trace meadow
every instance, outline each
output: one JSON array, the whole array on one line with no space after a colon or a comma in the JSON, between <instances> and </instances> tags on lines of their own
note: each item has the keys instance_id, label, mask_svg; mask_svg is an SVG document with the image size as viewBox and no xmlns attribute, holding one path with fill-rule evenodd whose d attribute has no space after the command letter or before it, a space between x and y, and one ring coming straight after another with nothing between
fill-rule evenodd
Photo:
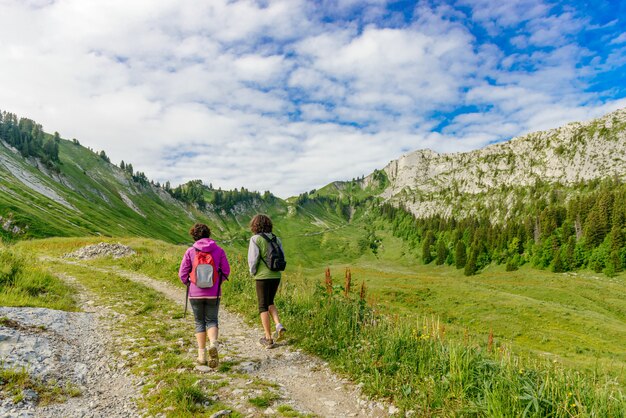
<instances>
[{"instance_id":1,"label":"meadow","mask_svg":"<svg viewBox=\"0 0 626 418\"><path fill-rule=\"evenodd\" d=\"M448 266L424 265L417 257L418 249L411 248L402 240L393 236L390 231L378 224L375 232L364 229L359 222L339 228L329 228L326 232L310 236L286 237L285 242L289 258L295 261L289 277L296 287L308 292L324 280L326 267L330 269L334 285L343 285L346 267L350 269L354 283L366 282L369 304L387 316L432 318L444 325L447 335L462 339L467 333L484 342L492 335L499 344L510 346L518 355L558 362L576 369L604 373L618 378L622 384L626 384L626 273L611 277L588 270L564 273L554 273L524 265L518 271L507 272L504 265L491 265L476 276L464 276L463 270ZM368 249L371 242L376 242L376 253Z\"/></svg>"},{"instance_id":2,"label":"meadow","mask_svg":"<svg viewBox=\"0 0 626 418\"><path fill-rule=\"evenodd\" d=\"M622 384L626 381L626 278L624 274L612 278L590 271L586 271L557 274L524 266L516 272L506 272L504 266L491 266L479 275L467 276L453 267L417 264L403 267L392 261L385 261L385 249L381 249L378 260L363 256L357 263L341 263L329 265L337 284L343 283L346 268L350 268L353 280L366 282L369 292L369 301L391 316L410 317L417 315L437 318L446 328L447 333L458 337L468 333L486 341L490 333L499 344L511 346L518 354L551 360L579 369L603 372L619 378ZM323 278L323 268L305 270L306 274Z\"/></svg>"},{"instance_id":3,"label":"meadow","mask_svg":"<svg viewBox=\"0 0 626 418\"><path fill-rule=\"evenodd\" d=\"M595 280L592 274L582 273L574 276L522 269L513 276L496 267L478 276L466 277L452 267L421 266L402 255L401 242L385 238L386 248L380 248L376 257L366 254L349 265L352 276L351 291L345 292L344 274L347 263L329 263L333 284L324 283L325 265L291 263L280 291L279 308L288 327L292 343L324 358L338 371L363 384L364 391L373 396L392 399L403 411L413 411L420 416L623 416L626 412L623 377L624 353L620 349L624 333L623 308L623 277ZM173 283L178 283L176 272L184 247L146 239L116 239L139 252L136 256L117 260L107 259L88 262L104 266L113 264ZM241 313L253 323L257 321L253 283L248 277L242 247L228 248L233 268L231 279L224 286L224 305ZM97 238L79 239L56 238L22 243L15 246L27 250L36 247L46 255L59 256L87 244L102 241ZM316 246L325 239L322 234L314 236ZM360 294L362 281L366 284L364 294Z\"/></svg>"}]
</instances>

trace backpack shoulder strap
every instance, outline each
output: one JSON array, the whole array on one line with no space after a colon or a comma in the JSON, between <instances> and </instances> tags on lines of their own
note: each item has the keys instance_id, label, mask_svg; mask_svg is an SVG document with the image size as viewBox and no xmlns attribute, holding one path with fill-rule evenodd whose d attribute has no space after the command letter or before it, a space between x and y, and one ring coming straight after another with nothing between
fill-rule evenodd
<instances>
[{"instance_id":1,"label":"backpack shoulder strap","mask_svg":"<svg viewBox=\"0 0 626 418\"><path fill-rule=\"evenodd\" d=\"M259 235L264 238L267 242L276 242L277 238L273 233L271 238L268 237L266 233L260 233L257 235Z\"/></svg>"},{"instance_id":2,"label":"backpack shoulder strap","mask_svg":"<svg viewBox=\"0 0 626 418\"><path fill-rule=\"evenodd\" d=\"M259 258L265 265L269 267L268 262L265 258L267 256L260 253L259 253ZM270 242L272 241L267 237L265 233L259 233L257 234L269 243ZM261 250L261 247L257 241L256 243L257 247ZM266 248L266 251L270 249L268 248Z\"/></svg>"}]
</instances>

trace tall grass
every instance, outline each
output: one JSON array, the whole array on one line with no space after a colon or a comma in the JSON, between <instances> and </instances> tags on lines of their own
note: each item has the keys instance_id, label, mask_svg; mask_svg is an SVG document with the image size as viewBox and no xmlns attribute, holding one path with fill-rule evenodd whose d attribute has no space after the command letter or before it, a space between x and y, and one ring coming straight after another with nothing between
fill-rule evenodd
<instances>
[{"instance_id":1,"label":"tall grass","mask_svg":"<svg viewBox=\"0 0 626 418\"><path fill-rule=\"evenodd\" d=\"M283 321L295 343L327 360L336 368L362 383L366 394L392 399L404 411L412 410L420 416L444 416L457 415L470 416L539 417L626 416L626 398L621 387L614 381L607 378L569 370L551 362L523 360L513 355L507 347L468 341L448 340L443 327L434 318L421 318L411 322L387 317L373 309L356 293L345 294L344 287L335 285L329 295L328 286L319 284L314 292L303 293L295 286L283 287L276 301ZM255 318L254 281L248 277L245 264L235 262L230 280L224 287L225 304L246 314L250 319Z\"/></svg>"},{"instance_id":2,"label":"tall grass","mask_svg":"<svg viewBox=\"0 0 626 418\"><path fill-rule=\"evenodd\" d=\"M75 291L60 279L48 273L40 267L40 262L34 253L3 246L0 246L0 306L22 306L41 307L72 311L77 309L76 304L72 296Z\"/></svg>"}]
</instances>

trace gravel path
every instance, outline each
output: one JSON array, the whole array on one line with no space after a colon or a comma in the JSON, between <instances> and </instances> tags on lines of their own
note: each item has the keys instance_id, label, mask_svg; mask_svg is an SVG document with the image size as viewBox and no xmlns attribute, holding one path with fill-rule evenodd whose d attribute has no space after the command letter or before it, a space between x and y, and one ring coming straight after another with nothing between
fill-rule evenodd
<instances>
[{"instance_id":1,"label":"gravel path","mask_svg":"<svg viewBox=\"0 0 626 418\"><path fill-rule=\"evenodd\" d=\"M109 354L117 344L109 331L111 322L116 320L116 313L101 307L95 309L87 291L69 277L63 277L80 289L80 301L84 312L69 312L38 308L16 308L0 307L0 317L11 319L9 326L0 326L0 356L4 362L17 368L23 367L33 376L48 382L55 381L64 386L69 383L80 390L81 396L71 397L65 402L41 407L37 405L38 395L33 390L26 390L22 401L14 404L11 399L4 399L0 405L0 417L127 417L139 415L134 399L139 392L134 378L119 364L117 359Z\"/></svg>"}]
</instances>

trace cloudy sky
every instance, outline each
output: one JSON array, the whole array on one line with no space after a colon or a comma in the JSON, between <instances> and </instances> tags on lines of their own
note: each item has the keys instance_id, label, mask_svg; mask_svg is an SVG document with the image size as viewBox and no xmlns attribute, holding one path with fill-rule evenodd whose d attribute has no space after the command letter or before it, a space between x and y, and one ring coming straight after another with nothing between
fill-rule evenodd
<instances>
[{"instance_id":1,"label":"cloudy sky","mask_svg":"<svg viewBox=\"0 0 626 418\"><path fill-rule=\"evenodd\" d=\"M570 121L589 119L626 105L626 1L490 0L423 1L350 0L319 1L289 0L0 0L0 108L37 121L49 132L57 131L66 139L74 138L97 151L104 149L114 163L124 160L156 181L170 180L173 185L197 178L225 189L244 187L288 197L339 180L365 175L407 152L424 147L449 153L474 149L528 132L554 127Z\"/></svg>"}]
</instances>

